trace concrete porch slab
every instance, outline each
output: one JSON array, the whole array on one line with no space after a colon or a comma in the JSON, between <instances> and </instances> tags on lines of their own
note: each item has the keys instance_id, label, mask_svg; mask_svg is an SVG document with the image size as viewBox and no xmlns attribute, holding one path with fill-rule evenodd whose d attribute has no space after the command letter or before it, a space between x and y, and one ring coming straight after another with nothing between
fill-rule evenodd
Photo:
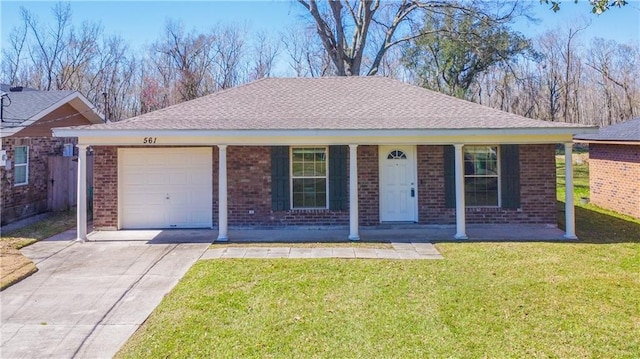
<instances>
[{"instance_id":1,"label":"concrete porch slab","mask_svg":"<svg viewBox=\"0 0 640 359\"><path fill-rule=\"evenodd\" d=\"M234 243L299 243L320 242L324 243L341 242L348 242L349 228L338 226L310 228L303 227L263 228L233 228L229 230L229 242ZM377 226L360 227L360 242L409 243L456 241L455 237L455 225L382 224ZM563 231L552 225L534 225L530 224L518 225L508 224L494 225L475 224L466 226L469 239L461 241L565 241Z\"/></svg>"}]
</instances>

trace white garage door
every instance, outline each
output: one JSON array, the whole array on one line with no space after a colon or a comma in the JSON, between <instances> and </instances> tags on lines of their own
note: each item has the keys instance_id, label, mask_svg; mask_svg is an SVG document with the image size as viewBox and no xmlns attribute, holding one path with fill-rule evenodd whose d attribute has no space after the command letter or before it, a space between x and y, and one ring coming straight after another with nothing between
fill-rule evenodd
<instances>
[{"instance_id":1,"label":"white garage door","mask_svg":"<svg viewBox=\"0 0 640 359\"><path fill-rule=\"evenodd\" d=\"M155 148L135 149L119 149L118 159L119 167L120 226L125 229L180 228L210 228L212 224L212 148Z\"/></svg>"}]
</instances>

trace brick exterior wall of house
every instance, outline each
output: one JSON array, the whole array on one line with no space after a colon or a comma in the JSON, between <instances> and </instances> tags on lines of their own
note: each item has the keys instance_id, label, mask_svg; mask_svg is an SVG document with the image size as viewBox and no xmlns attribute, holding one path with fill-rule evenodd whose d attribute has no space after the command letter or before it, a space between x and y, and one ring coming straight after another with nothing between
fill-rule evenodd
<instances>
[{"instance_id":1,"label":"brick exterior wall of house","mask_svg":"<svg viewBox=\"0 0 640 359\"><path fill-rule=\"evenodd\" d=\"M379 161L378 146L368 145L370 146L358 146L358 171L359 209L359 219L360 225L369 226L379 224L380 220L379 211Z\"/></svg>"},{"instance_id":2,"label":"brick exterior wall of house","mask_svg":"<svg viewBox=\"0 0 640 359\"><path fill-rule=\"evenodd\" d=\"M263 227L348 225L349 211L319 210L301 210L271 211L271 164L269 147L242 147L228 146L227 151L229 225L238 227L259 226ZM493 208L467 208L467 223L556 223L555 162L554 145L524 145L520 147L521 177L521 208L516 210ZM444 146L417 146L419 218L421 224L455 224L455 209L445 207L444 190ZM117 225L117 151L115 147L95 147L94 182L94 227L113 230ZM359 217L361 226L375 225L379 223L379 185L378 146L358 146L359 202ZM218 225L218 149L213 146L213 224Z\"/></svg>"},{"instance_id":3,"label":"brick exterior wall of house","mask_svg":"<svg viewBox=\"0 0 640 359\"><path fill-rule=\"evenodd\" d=\"M551 144L545 145L520 145L520 174L521 196L521 211L511 212L509 221L521 223L532 223L557 224L557 205L555 151L555 145Z\"/></svg>"},{"instance_id":4,"label":"brick exterior wall of house","mask_svg":"<svg viewBox=\"0 0 640 359\"><path fill-rule=\"evenodd\" d=\"M466 221L470 224L510 223L517 223L556 224L556 187L555 164L555 145L520 145L520 169L521 203L520 209L489 208L466 208ZM423 224L455 224L455 209L445 207L444 182L444 146L417 146L418 176L419 221Z\"/></svg>"},{"instance_id":5,"label":"brick exterior wall of house","mask_svg":"<svg viewBox=\"0 0 640 359\"><path fill-rule=\"evenodd\" d=\"M77 144L77 138L58 138L52 137L51 128L80 125L85 125L91 123L88 119L69 104L63 104L34 123L22 129L9 137L2 138L2 149L7 151L7 158L12 165L10 170L4 166L0 167L0 198L1 216L0 221L2 225L34 215L48 211L49 161L49 156L62 156L64 144ZM14 186L14 146L29 146L28 184Z\"/></svg>"},{"instance_id":6,"label":"brick exterior wall of house","mask_svg":"<svg viewBox=\"0 0 640 359\"><path fill-rule=\"evenodd\" d=\"M108 146L96 146L92 148L94 152L93 193L93 221L94 229L99 230L117 230L118 222L118 152L116 147Z\"/></svg>"},{"instance_id":7,"label":"brick exterior wall of house","mask_svg":"<svg viewBox=\"0 0 640 359\"><path fill-rule=\"evenodd\" d=\"M227 150L228 192L228 222L230 226L261 226L265 227L298 226L315 226L344 225L348 224L348 211L338 211L326 209L272 211L271 196L271 164L270 147L236 147L230 146ZM214 173L217 182L217 159L214 168ZM217 188L214 196L217 202ZM217 224L217 218L214 218L213 222Z\"/></svg>"},{"instance_id":8,"label":"brick exterior wall of house","mask_svg":"<svg viewBox=\"0 0 640 359\"><path fill-rule=\"evenodd\" d=\"M48 160L49 156L62 156L64 144L76 144L76 138L64 138L38 137L28 138L11 136L2 138L2 149L7 151L7 159L11 164L10 170L4 166L0 166L1 223L2 225L37 214L48 211L48 197L49 175ZM15 185L14 173L15 151L15 146L28 146L28 184L22 185Z\"/></svg>"},{"instance_id":9,"label":"brick exterior wall of house","mask_svg":"<svg viewBox=\"0 0 640 359\"><path fill-rule=\"evenodd\" d=\"M595 205L640 219L640 145L628 145L596 144L590 143L589 149L590 202Z\"/></svg>"}]
</instances>

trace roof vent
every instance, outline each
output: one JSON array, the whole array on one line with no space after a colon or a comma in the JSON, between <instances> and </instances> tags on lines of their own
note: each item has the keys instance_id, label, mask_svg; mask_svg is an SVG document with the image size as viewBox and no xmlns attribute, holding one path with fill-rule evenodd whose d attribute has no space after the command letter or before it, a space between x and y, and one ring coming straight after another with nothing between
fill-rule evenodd
<instances>
[{"instance_id":1,"label":"roof vent","mask_svg":"<svg viewBox=\"0 0 640 359\"><path fill-rule=\"evenodd\" d=\"M10 87L9 91L12 92L22 92L23 90L23 86L13 86L15 87Z\"/></svg>"}]
</instances>

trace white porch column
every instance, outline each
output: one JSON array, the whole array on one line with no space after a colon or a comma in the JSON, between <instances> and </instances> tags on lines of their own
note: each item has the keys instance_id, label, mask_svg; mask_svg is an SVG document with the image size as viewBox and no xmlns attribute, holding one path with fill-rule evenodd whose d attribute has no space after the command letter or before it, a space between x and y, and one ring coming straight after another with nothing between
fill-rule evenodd
<instances>
[{"instance_id":1,"label":"white porch column","mask_svg":"<svg viewBox=\"0 0 640 359\"><path fill-rule=\"evenodd\" d=\"M358 184L357 161L357 149L358 145L349 145L350 153L349 160L350 164L349 177L349 201L350 223L350 232L348 238L349 240L356 241L360 239L358 232L358 204L359 206L358 197Z\"/></svg>"},{"instance_id":2,"label":"white porch column","mask_svg":"<svg viewBox=\"0 0 640 359\"><path fill-rule=\"evenodd\" d=\"M564 143L565 151L565 214L566 232L563 238L570 239L577 239L575 232L575 220L574 197L573 170L572 151L573 143Z\"/></svg>"},{"instance_id":3,"label":"white porch column","mask_svg":"<svg viewBox=\"0 0 640 359\"><path fill-rule=\"evenodd\" d=\"M87 239L87 196L86 175L87 167L86 163L87 159L86 160L87 145L77 145L78 149L77 180L77 236L76 241L81 242L85 242Z\"/></svg>"},{"instance_id":4,"label":"white porch column","mask_svg":"<svg viewBox=\"0 0 640 359\"><path fill-rule=\"evenodd\" d=\"M218 228L219 230L217 241L228 241L228 215L227 192L227 165L226 161L227 145L218 145L219 151L219 192L218 196L219 206L218 210L219 222Z\"/></svg>"},{"instance_id":5,"label":"white porch column","mask_svg":"<svg viewBox=\"0 0 640 359\"><path fill-rule=\"evenodd\" d=\"M456 239L468 239L466 232L465 203L464 173L463 144L454 144L455 152L455 184L456 206L456 233L454 237Z\"/></svg>"}]
</instances>

